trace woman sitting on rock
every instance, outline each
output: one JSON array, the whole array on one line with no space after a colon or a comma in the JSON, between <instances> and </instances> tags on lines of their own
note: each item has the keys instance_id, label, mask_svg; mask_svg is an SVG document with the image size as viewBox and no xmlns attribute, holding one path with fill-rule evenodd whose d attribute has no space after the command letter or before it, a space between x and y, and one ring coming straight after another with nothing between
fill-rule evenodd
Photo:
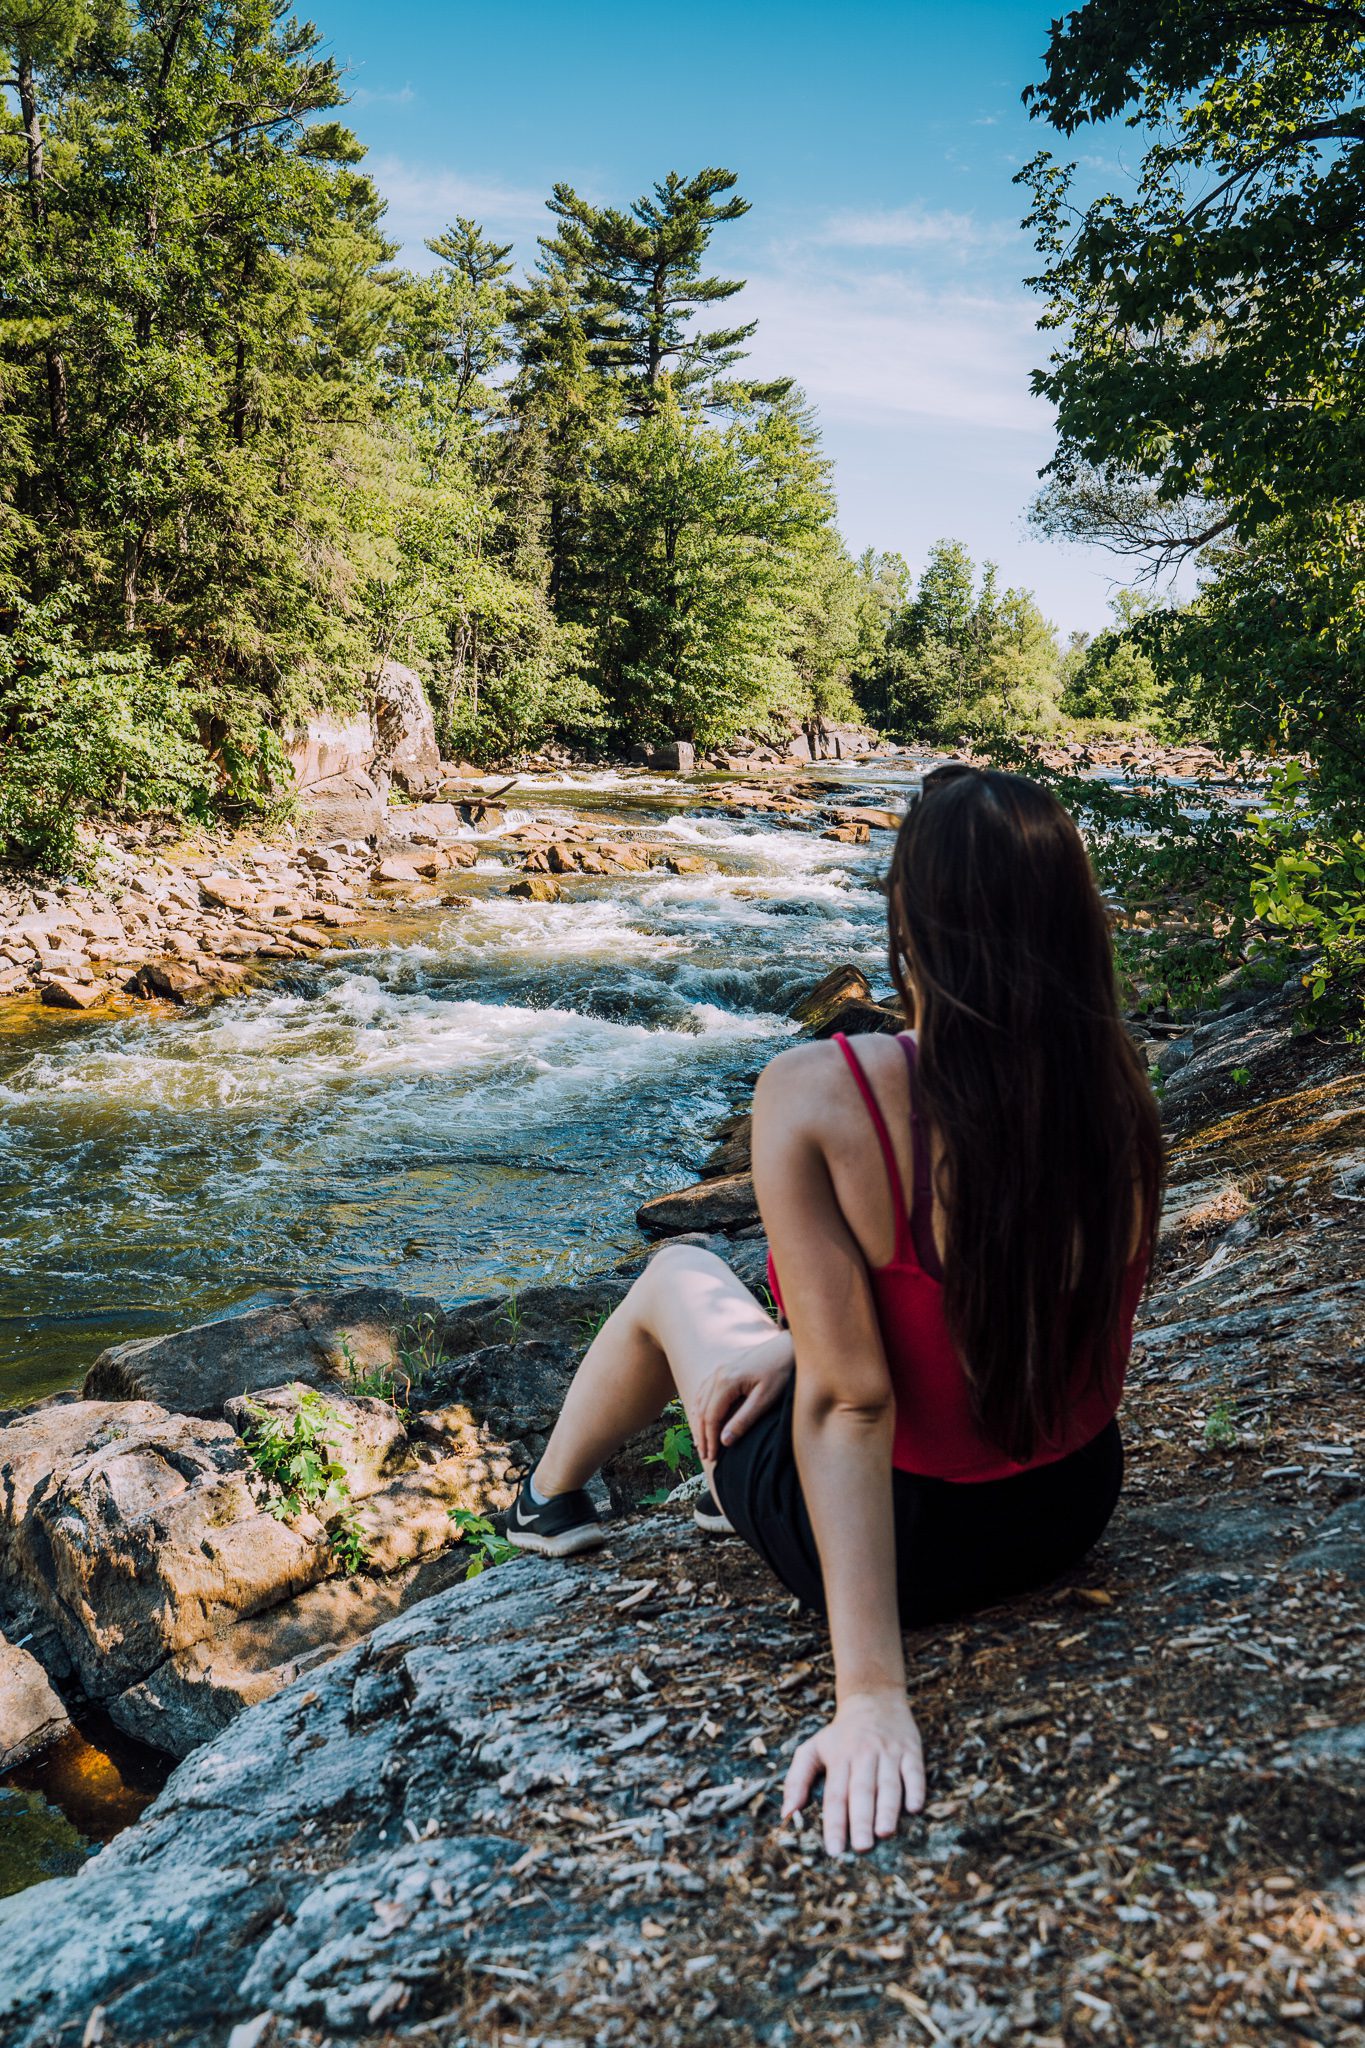
<instances>
[{"instance_id":1,"label":"woman sitting on rock","mask_svg":"<svg viewBox=\"0 0 1365 2048\"><path fill-rule=\"evenodd\" d=\"M1119 1013L1105 914L1077 827L1051 793L1022 777L954 765L931 772L899 831L888 880L891 972L915 1032L807 1043L782 1052L761 1074L753 1108L753 1170L782 1328L719 1258L694 1246L665 1247L653 1260L588 1349L543 1457L508 1515L510 1542L559 1557L604 1540L585 1481L680 1395L712 1490L698 1514L704 1527L737 1530L802 1602L828 1614L836 1672L834 1719L794 1753L783 1812L803 1807L821 1771L826 1847L868 1849L925 1800L921 1744L907 1694L901 1630L1021 1594L1077 1564L1106 1527L1121 1488L1123 1453L1116 1412L1159 1207L1163 1150L1155 1101Z\"/></svg>"}]
</instances>

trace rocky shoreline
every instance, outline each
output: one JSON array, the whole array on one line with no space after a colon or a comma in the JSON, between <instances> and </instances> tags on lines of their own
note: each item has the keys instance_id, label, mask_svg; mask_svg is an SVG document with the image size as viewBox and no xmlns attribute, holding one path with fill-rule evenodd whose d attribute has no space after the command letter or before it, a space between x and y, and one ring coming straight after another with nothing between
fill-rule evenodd
<instances>
[{"instance_id":1,"label":"rocky shoreline","mask_svg":"<svg viewBox=\"0 0 1365 2048\"><path fill-rule=\"evenodd\" d=\"M10 2048L77 2040L261 2048L528 2039L653 2044L819 2040L1051 2043L1103 2034L1155 2043L1360 2040L1365 1485L1358 1462L1365 1380L1365 1081L1357 1055L1298 1036L1278 997L1195 1034L1167 1085L1173 1187L1125 1407L1130 1477L1118 1517L1092 1560L1060 1588L913 1639L912 1678L932 1766L928 1814L877 1856L839 1867L775 1812L784 1756L827 1708L826 1645L737 1542L707 1543L676 1510L642 1517L639 1449L607 1477L619 1517L607 1557L574 1569L524 1559L464 1580L465 1549L392 1555L386 1619L347 1638L347 1580L335 1572L222 1628L201 1545L237 1542L263 1585L313 1570L318 1536L261 1514L224 1387L317 1384L353 1406L357 1513L444 1477L492 1507L517 1456L535 1453L589 1328L628 1283L628 1271L521 1296L514 1328L499 1298L445 1314L421 1304L315 1298L105 1356L80 1399L59 1399L0 1427L5 1587L22 1584L83 1674L177 1713L217 1657L220 1708L232 1689L222 1645L266 1645L281 1614L315 1600L327 1619L211 1739L192 1751L146 1816L79 1872L0 1904L7 1955L0 2014ZM376 1397L343 1392L341 1334L364 1373L401 1358L413 1314L433 1316L405 1422ZM720 1245L756 1283L764 1246L747 1223ZM121 1529L119 1617L92 1597ZM740 1159L742 1119L720 1137L721 1165ZM212 1632L176 1646L171 1616Z\"/></svg>"},{"instance_id":2,"label":"rocky shoreline","mask_svg":"<svg viewBox=\"0 0 1365 2048\"><path fill-rule=\"evenodd\" d=\"M334 741L329 752L313 734L299 751L302 818L271 836L222 830L183 834L171 826L114 827L90 839L88 879L48 885L0 877L0 1001L30 998L56 1009L86 1011L134 1002L196 1003L232 993L261 965L309 958L367 935L401 904L464 902L460 874L492 860L510 873L509 894L555 901L567 879L634 874L655 866L680 874L705 868L703 856L661 849L652 835L563 824L533 815L508 831L504 798L535 811L535 787L518 794L519 773L488 775L436 757L434 736L397 723L378 781ZM839 784L818 788L819 761L933 757L850 728L795 736L784 754L764 745L699 758L686 742L637 752L659 774L725 774L704 795L715 810L770 817L852 845L899 824L898 813L839 801ZM1211 749L1097 741L1061 743L1042 750L1053 766L1148 775L1228 776L1249 771L1220 763ZM526 772L552 772L566 763L537 756Z\"/></svg>"},{"instance_id":3,"label":"rocky shoreline","mask_svg":"<svg viewBox=\"0 0 1365 2048\"><path fill-rule=\"evenodd\" d=\"M508 893L553 902L569 878L621 876L657 868L674 873L700 872L709 865L701 855L660 848L656 836L532 817L507 830L505 808L487 793L510 794L516 778L446 782L440 799L390 805L375 844L343 838L266 843L250 835L150 844L151 832L105 834L96 881L49 888L0 883L0 998L34 996L50 1007L84 1011L132 999L180 1003L209 1000L238 988L256 966L313 956L380 927L397 906L430 903L459 907L469 899L458 878L481 862L493 861L509 875ZM847 843L866 843L873 828L893 829L896 814L820 801L772 786L732 782L708 797L715 808L781 817Z\"/></svg>"}]
</instances>

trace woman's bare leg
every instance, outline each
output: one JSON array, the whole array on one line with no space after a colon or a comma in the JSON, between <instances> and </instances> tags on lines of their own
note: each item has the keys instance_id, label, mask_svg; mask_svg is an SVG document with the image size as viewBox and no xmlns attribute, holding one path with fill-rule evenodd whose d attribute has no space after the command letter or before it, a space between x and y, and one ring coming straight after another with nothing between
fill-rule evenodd
<instances>
[{"instance_id":1,"label":"woman's bare leg","mask_svg":"<svg viewBox=\"0 0 1365 2048\"><path fill-rule=\"evenodd\" d=\"M695 1246L668 1246L657 1254L597 1335L581 1363L533 1480L538 1493L549 1498L581 1487L631 1436L658 1418L676 1392L696 1433L698 1398L716 1367L779 1335L778 1326L728 1266L713 1254Z\"/></svg>"}]
</instances>

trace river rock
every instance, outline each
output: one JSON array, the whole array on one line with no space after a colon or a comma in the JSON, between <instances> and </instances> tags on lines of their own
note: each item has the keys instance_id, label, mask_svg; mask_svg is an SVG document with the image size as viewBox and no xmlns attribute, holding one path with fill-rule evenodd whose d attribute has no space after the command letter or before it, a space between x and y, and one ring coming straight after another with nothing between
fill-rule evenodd
<instances>
[{"instance_id":1,"label":"river rock","mask_svg":"<svg viewBox=\"0 0 1365 2048\"><path fill-rule=\"evenodd\" d=\"M510 897L524 899L540 903L561 901L562 892L558 883L547 876L531 875L512 883L507 892Z\"/></svg>"},{"instance_id":2,"label":"river rock","mask_svg":"<svg viewBox=\"0 0 1365 2048\"><path fill-rule=\"evenodd\" d=\"M285 737L285 745L292 764L300 803L319 836L371 842L383 829L388 792L388 773L377 762L378 745L375 718L368 709L347 717L319 714Z\"/></svg>"},{"instance_id":3,"label":"river rock","mask_svg":"<svg viewBox=\"0 0 1365 2048\"><path fill-rule=\"evenodd\" d=\"M319 836L373 844L384 831L388 789L387 778L373 776L363 767L357 766L348 772L331 776L314 784L302 794L313 829Z\"/></svg>"},{"instance_id":4,"label":"river rock","mask_svg":"<svg viewBox=\"0 0 1365 2048\"><path fill-rule=\"evenodd\" d=\"M143 1676L169 1655L244 1614L275 1604L330 1572L334 1563L321 1525L305 1513L294 1524L278 1520L258 1504L259 1482L242 1446L229 1425L163 1413L58 1471L18 1532L16 1567L51 1613L86 1689L94 1698L107 1698Z\"/></svg>"},{"instance_id":5,"label":"river rock","mask_svg":"<svg viewBox=\"0 0 1365 2048\"><path fill-rule=\"evenodd\" d=\"M748 1172L751 1162L752 1116L747 1112L727 1118L712 1134L718 1142L702 1164L699 1177L704 1180L715 1179Z\"/></svg>"},{"instance_id":6,"label":"river rock","mask_svg":"<svg viewBox=\"0 0 1365 2048\"><path fill-rule=\"evenodd\" d=\"M127 1440L130 1432L156 1424L165 1411L151 1401L85 1400L72 1396L59 1396L19 1411L0 1411L0 1598L9 1592L17 1575L20 1535L34 1510L51 1488L54 1478L82 1457L94 1454L107 1445Z\"/></svg>"},{"instance_id":7,"label":"river rock","mask_svg":"<svg viewBox=\"0 0 1365 2048\"><path fill-rule=\"evenodd\" d=\"M636 1212L636 1222L642 1230L659 1237L701 1231L729 1231L758 1222L758 1211L752 1175L746 1172L704 1180L689 1188L649 1199Z\"/></svg>"},{"instance_id":8,"label":"river rock","mask_svg":"<svg viewBox=\"0 0 1365 2048\"><path fill-rule=\"evenodd\" d=\"M109 1347L97 1357L84 1382L83 1393L90 1399L153 1400L192 1416L218 1416L230 1397L298 1380L309 1386L336 1387L352 1364L361 1372L403 1370L402 1353L414 1334L440 1320L440 1307L431 1297L409 1296L390 1289L364 1287L330 1293L300 1291L279 1305L252 1310L161 1337L134 1340Z\"/></svg>"},{"instance_id":9,"label":"river rock","mask_svg":"<svg viewBox=\"0 0 1365 2048\"><path fill-rule=\"evenodd\" d=\"M325 1398L333 1420L327 1436L332 1456L342 1468L350 1499L357 1500L375 1492L405 1467L409 1453L408 1437L399 1414L389 1401L370 1396L352 1396L329 1389ZM264 1415L289 1428L299 1411L306 1385L299 1381L234 1397L223 1404L223 1419L244 1439L250 1439Z\"/></svg>"},{"instance_id":10,"label":"river rock","mask_svg":"<svg viewBox=\"0 0 1365 2048\"><path fill-rule=\"evenodd\" d=\"M442 786L443 778L432 710L422 678L415 670L393 661L383 663L375 687L376 750L370 773L386 772L396 787L412 795L427 795Z\"/></svg>"},{"instance_id":11,"label":"river rock","mask_svg":"<svg viewBox=\"0 0 1365 2048\"><path fill-rule=\"evenodd\" d=\"M649 754L649 766L656 770L691 773L695 770L696 756L694 743L684 740L673 740L651 747Z\"/></svg>"},{"instance_id":12,"label":"river rock","mask_svg":"<svg viewBox=\"0 0 1365 2048\"><path fill-rule=\"evenodd\" d=\"M230 969L222 962L192 964L173 958L148 960L138 968L126 984L127 991L145 999L169 1001L181 1006L201 1001L221 991L233 977Z\"/></svg>"},{"instance_id":13,"label":"river rock","mask_svg":"<svg viewBox=\"0 0 1365 2048\"><path fill-rule=\"evenodd\" d=\"M107 994L107 984L93 979L78 980L50 974L39 983L41 1002L47 1006L79 1011L90 1009L103 1000Z\"/></svg>"},{"instance_id":14,"label":"river rock","mask_svg":"<svg viewBox=\"0 0 1365 2048\"><path fill-rule=\"evenodd\" d=\"M205 899L210 905L240 914L254 910L264 893L259 885L239 877L225 874L213 874L200 879L200 888Z\"/></svg>"},{"instance_id":15,"label":"river rock","mask_svg":"<svg viewBox=\"0 0 1365 2048\"><path fill-rule=\"evenodd\" d=\"M871 1001L871 985L863 971L849 962L833 969L816 984L798 996L789 1009L789 1017L805 1026L816 1036L824 1035L830 1023L849 1001Z\"/></svg>"},{"instance_id":16,"label":"river rock","mask_svg":"<svg viewBox=\"0 0 1365 2048\"><path fill-rule=\"evenodd\" d=\"M371 872L371 879L376 882L395 884L418 882L421 878L421 871L416 861L407 857L389 856L378 862Z\"/></svg>"},{"instance_id":17,"label":"river rock","mask_svg":"<svg viewBox=\"0 0 1365 2048\"><path fill-rule=\"evenodd\" d=\"M64 1706L39 1662L24 1648L0 1636L0 1774L10 1772L42 1751L69 1729L70 1721Z\"/></svg>"},{"instance_id":18,"label":"river rock","mask_svg":"<svg viewBox=\"0 0 1365 2048\"><path fill-rule=\"evenodd\" d=\"M828 1022L827 1027L813 1032L815 1038L830 1038L837 1032L847 1036L902 1033L906 1028L905 1016L899 1008L874 1001L853 1000L844 1005Z\"/></svg>"},{"instance_id":19,"label":"river rock","mask_svg":"<svg viewBox=\"0 0 1365 2048\"><path fill-rule=\"evenodd\" d=\"M463 1579L470 1558L447 1527L441 1552L384 1578L367 1575L324 1580L270 1610L252 1615L172 1655L110 1704L111 1719L129 1735L175 1757L183 1757L221 1733L237 1716L331 1659L410 1606Z\"/></svg>"}]
</instances>

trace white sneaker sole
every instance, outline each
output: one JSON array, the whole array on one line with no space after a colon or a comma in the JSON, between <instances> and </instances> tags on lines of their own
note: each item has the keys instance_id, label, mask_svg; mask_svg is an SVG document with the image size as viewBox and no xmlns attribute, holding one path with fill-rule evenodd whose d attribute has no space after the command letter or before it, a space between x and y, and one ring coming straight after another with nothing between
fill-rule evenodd
<instances>
[{"instance_id":1,"label":"white sneaker sole","mask_svg":"<svg viewBox=\"0 0 1365 2048\"><path fill-rule=\"evenodd\" d=\"M714 1515L708 1515L698 1510L693 1511L693 1521L700 1530L711 1535L735 1534L734 1526L724 1514L719 1512Z\"/></svg>"},{"instance_id":2,"label":"white sneaker sole","mask_svg":"<svg viewBox=\"0 0 1365 2048\"><path fill-rule=\"evenodd\" d=\"M602 1547L608 1540L607 1531L599 1526L590 1524L551 1537L529 1531L507 1528L504 1540L516 1548L553 1558L565 1558Z\"/></svg>"}]
</instances>

